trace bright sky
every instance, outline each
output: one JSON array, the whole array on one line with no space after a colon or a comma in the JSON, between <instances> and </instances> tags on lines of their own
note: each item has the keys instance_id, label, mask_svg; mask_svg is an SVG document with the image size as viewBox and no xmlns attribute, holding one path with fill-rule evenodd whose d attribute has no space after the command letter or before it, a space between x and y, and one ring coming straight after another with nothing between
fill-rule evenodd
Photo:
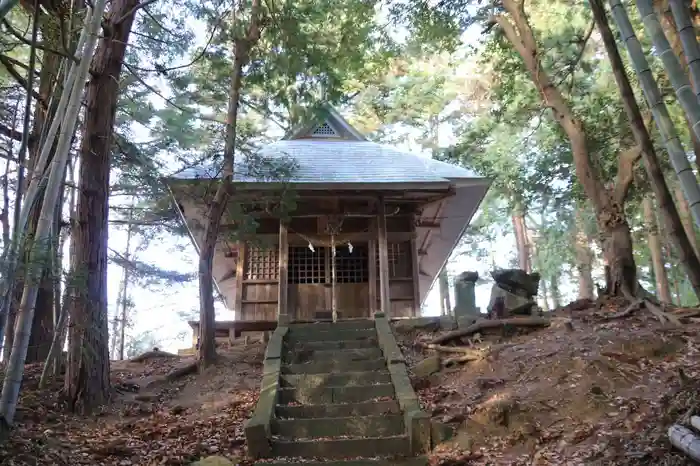
<instances>
[{"instance_id":1,"label":"bright sky","mask_svg":"<svg viewBox=\"0 0 700 466\"><path fill-rule=\"evenodd\" d=\"M189 327L178 312L188 312L199 308L198 285L196 281L186 285L176 285L164 290L153 291L131 287L130 296L135 305L135 309L132 313L133 327L127 333L134 336L149 331L165 350L172 351L190 346L191 339ZM138 259L165 268L188 272L197 271L197 255L188 238L172 238L165 242L151 244L148 249L139 254ZM480 276L488 278L493 264L506 268L515 255L515 243L513 235L508 233L489 246L491 256L488 261L480 261L466 255L454 254L447 267L449 275L454 276L464 271L478 271ZM119 267L110 264L109 273L109 290L110 316L116 309L122 272ZM424 315L440 315L440 302L438 289L433 289L426 298L423 309ZM123 251L126 243L126 232L113 226L110 231L110 247L118 251ZM479 285L476 290L477 305L484 311L489 301L491 284ZM449 128L441 128L439 136L440 146L444 147L454 142L455 136ZM418 144L410 140L397 148L425 155ZM136 140L149 140L149 133L145 128L134 125L133 129ZM217 319L230 319L234 316L219 303L217 311ZM480 31L473 29L465 34L465 41L472 44ZM196 43L203 43L206 28L199 26ZM168 94L165 84L162 80L155 80L150 83ZM155 95L152 99L154 105L161 107L166 104ZM176 250L177 245L185 245L184 252Z\"/></svg>"}]
</instances>

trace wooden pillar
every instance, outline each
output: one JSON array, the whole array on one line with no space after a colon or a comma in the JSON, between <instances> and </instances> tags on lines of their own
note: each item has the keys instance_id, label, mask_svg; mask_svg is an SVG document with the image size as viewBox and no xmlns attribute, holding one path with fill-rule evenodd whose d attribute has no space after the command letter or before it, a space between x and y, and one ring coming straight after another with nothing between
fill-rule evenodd
<instances>
[{"instance_id":1,"label":"wooden pillar","mask_svg":"<svg viewBox=\"0 0 700 466\"><path fill-rule=\"evenodd\" d=\"M418 243L415 219L411 228L412 236L410 243L411 247L412 276L413 288L413 317L420 317L420 283L419 270Z\"/></svg>"},{"instance_id":2,"label":"wooden pillar","mask_svg":"<svg viewBox=\"0 0 700 466\"><path fill-rule=\"evenodd\" d=\"M279 251L278 255L279 259L279 273L278 296L278 321L280 316L281 315L288 315L288 250L288 230L287 226L284 222L280 221L279 238Z\"/></svg>"},{"instance_id":3,"label":"wooden pillar","mask_svg":"<svg viewBox=\"0 0 700 466\"><path fill-rule=\"evenodd\" d=\"M390 303L389 265L388 256L387 231L386 222L386 211L384 198L380 196L378 204L378 212L377 221L378 239L377 243L378 247L379 263L380 299L380 310L386 317L390 317L391 310Z\"/></svg>"},{"instance_id":4,"label":"wooden pillar","mask_svg":"<svg viewBox=\"0 0 700 466\"><path fill-rule=\"evenodd\" d=\"M242 312L243 290L246 269L245 265L247 252L247 247L245 241L240 241L238 244L238 255L236 267L236 289L234 305L234 320L244 320Z\"/></svg>"},{"instance_id":5,"label":"wooden pillar","mask_svg":"<svg viewBox=\"0 0 700 466\"><path fill-rule=\"evenodd\" d=\"M376 219L371 219L370 230L372 237L368 242L368 283L369 311L369 318L377 311L377 269L378 271L377 262L377 242L375 238L377 237L377 224Z\"/></svg>"}]
</instances>

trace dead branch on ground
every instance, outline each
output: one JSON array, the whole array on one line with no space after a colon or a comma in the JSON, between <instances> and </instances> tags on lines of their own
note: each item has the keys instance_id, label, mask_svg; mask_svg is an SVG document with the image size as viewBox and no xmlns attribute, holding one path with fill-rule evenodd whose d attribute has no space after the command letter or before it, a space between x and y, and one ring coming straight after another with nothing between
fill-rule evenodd
<instances>
[{"instance_id":1,"label":"dead branch on ground","mask_svg":"<svg viewBox=\"0 0 700 466\"><path fill-rule=\"evenodd\" d=\"M431 341L430 344L435 345L440 345L481 331L485 329L489 329L502 328L507 326L520 327L548 327L550 324L550 319L538 317L527 317L525 318L512 318L492 320L481 320L464 329L453 331L439 337Z\"/></svg>"}]
</instances>

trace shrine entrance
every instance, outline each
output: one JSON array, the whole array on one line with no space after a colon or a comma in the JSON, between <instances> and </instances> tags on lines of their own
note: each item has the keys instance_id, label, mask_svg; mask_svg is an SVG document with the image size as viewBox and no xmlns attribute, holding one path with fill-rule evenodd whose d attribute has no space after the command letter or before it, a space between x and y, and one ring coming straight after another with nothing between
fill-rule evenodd
<instances>
[{"instance_id":1,"label":"shrine entrance","mask_svg":"<svg viewBox=\"0 0 700 466\"><path fill-rule=\"evenodd\" d=\"M370 281L370 258L368 241L351 242L341 236L342 218L331 216L326 219L326 235L311 238L302 235L302 239L308 242L305 246L290 244L288 257L289 269L288 302L291 318L298 321L332 320L370 317L369 285Z\"/></svg>"}]
</instances>

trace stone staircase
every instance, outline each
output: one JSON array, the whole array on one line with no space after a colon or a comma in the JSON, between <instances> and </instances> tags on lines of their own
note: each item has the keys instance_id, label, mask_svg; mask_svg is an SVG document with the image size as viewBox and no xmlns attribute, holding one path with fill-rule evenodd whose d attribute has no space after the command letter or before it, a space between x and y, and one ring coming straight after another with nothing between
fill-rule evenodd
<instances>
[{"instance_id":1,"label":"stone staircase","mask_svg":"<svg viewBox=\"0 0 700 466\"><path fill-rule=\"evenodd\" d=\"M431 425L428 415L420 411L418 401L408 378L405 363L385 317L379 313L374 320L354 320L320 323L280 324L271 338L267 349L260 397L253 416L246 425L246 435L250 456L262 465L288 465L298 461L306 465L385 466L393 465L416 466L427 465L427 460L420 456L431 448Z\"/></svg>"}]
</instances>

